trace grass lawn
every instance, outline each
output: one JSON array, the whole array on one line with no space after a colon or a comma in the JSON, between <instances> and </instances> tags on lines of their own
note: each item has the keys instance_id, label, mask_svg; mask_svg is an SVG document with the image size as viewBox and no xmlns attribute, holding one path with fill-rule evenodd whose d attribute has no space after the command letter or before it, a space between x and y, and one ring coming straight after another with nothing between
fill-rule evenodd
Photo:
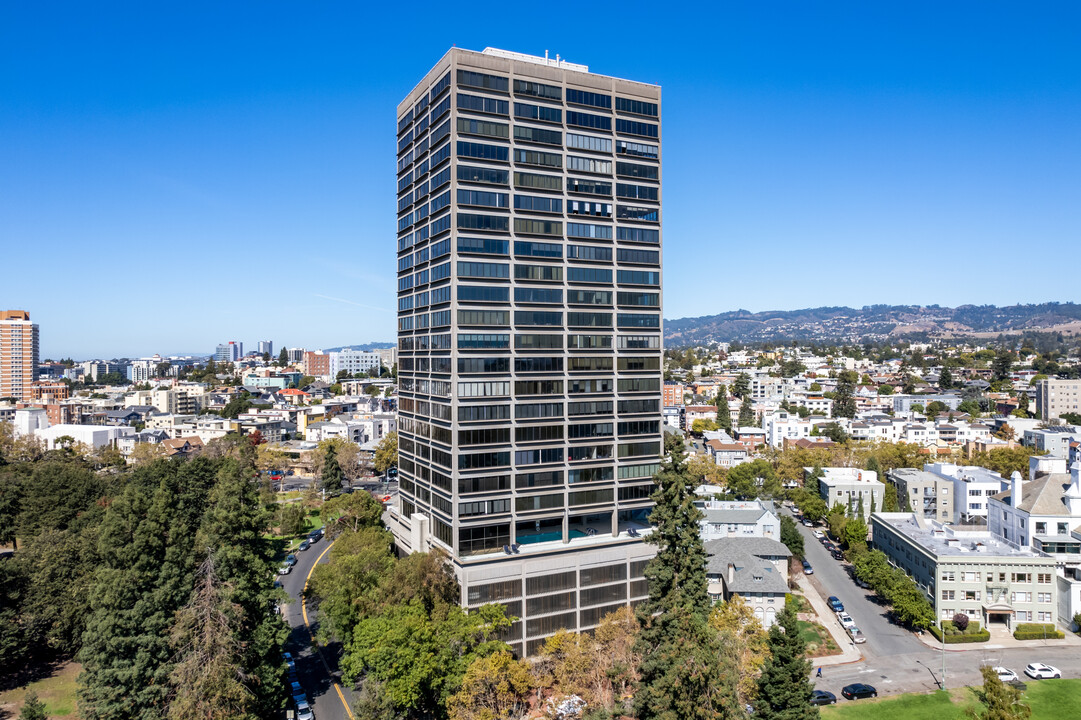
<instances>
[{"instance_id":1,"label":"grass lawn","mask_svg":"<svg viewBox=\"0 0 1081 720\"><path fill-rule=\"evenodd\" d=\"M827 630L821 624L804 621L796 621L801 635L807 646L807 656L814 658L838 654L840 650Z\"/></svg>"},{"instance_id":2,"label":"grass lawn","mask_svg":"<svg viewBox=\"0 0 1081 720\"><path fill-rule=\"evenodd\" d=\"M820 708L823 720L923 720L967 720L970 716L966 710L981 707L970 689L960 688L944 692L926 694L912 693L876 700L863 700L852 702L841 699L837 705ZM1056 720L1081 717L1081 680L1053 680L1029 681L1023 699L1032 709L1031 720Z\"/></svg>"},{"instance_id":3,"label":"grass lawn","mask_svg":"<svg viewBox=\"0 0 1081 720\"><path fill-rule=\"evenodd\" d=\"M26 686L0 693L0 718L6 710L11 718L16 718L21 710L25 694L29 690L36 692L40 700L45 703L48 714L59 718L74 715L76 706L76 679L82 667L72 661L59 667L55 673L49 677L33 682Z\"/></svg>"}]
</instances>

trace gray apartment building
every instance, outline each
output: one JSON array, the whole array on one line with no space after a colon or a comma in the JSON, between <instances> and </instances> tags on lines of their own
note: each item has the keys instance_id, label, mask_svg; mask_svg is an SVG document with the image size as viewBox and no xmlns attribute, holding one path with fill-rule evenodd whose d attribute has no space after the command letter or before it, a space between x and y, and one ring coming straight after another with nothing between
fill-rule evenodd
<instances>
[{"instance_id":1,"label":"gray apartment building","mask_svg":"<svg viewBox=\"0 0 1081 720\"><path fill-rule=\"evenodd\" d=\"M910 468L897 468L888 472L888 477L894 485L897 493L898 507L903 509L907 508L927 519L936 520L947 525L957 521L957 510L953 478L945 478L927 471Z\"/></svg>"},{"instance_id":2,"label":"gray apartment building","mask_svg":"<svg viewBox=\"0 0 1081 720\"><path fill-rule=\"evenodd\" d=\"M1037 383L1036 392L1036 413L1041 420L1048 420L1061 417L1065 413L1081 414L1081 380L1067 380L1051 378L1041 380Z\"/></svg>"},{"instance_id":3,"label":"gray apartment building","mask_svg":"<svg viewBox=\"0 0 1081 720\"><path fill-rule=\"evenodd\" d=\"M506 640L521 654L532 654L553 631L593 628L605 614L648 595L642 569L655 550L642 542L663 447L661 425L661 176L660 87L589 73L587 66L493 49L477 52L452 48L398 106L397 220L400 497L389 524L403 553L439 548L448 553L461 585L463 606L500 602L518 619Z\"/></svg>"}]
</instances>

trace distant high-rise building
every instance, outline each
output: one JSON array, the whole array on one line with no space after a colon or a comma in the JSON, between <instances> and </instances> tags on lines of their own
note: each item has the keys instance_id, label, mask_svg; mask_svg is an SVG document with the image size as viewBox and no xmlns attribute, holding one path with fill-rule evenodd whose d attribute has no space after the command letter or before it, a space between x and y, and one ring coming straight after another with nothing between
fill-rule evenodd
<instances>
[{"instance_id":1,"label":"distant high-rise building","mask_svg":"<svg viewBox=\"0 0 1081 720\"><path fill-rule=\"evenodd\" d=\"M216 349L214 360L218 363L229 363L234 362L243 357L243 348L242 343L234 341L230 341L225 344L219 344Z\"/></svg>"},{"instance_id":2,"label":"distant high-rise building","mask_svg":"<svg viewBox=\"0 0 1081 720\"><path fill-rule=\"evenodd\" d=\"M259 355L273 355L273 342L268 340L266 341L258 341L258 351Z\"/></svg>"},{"instance_id":3,"label":"distant high-rise building","mask_svg":"<svg viewBox=\"0 0 1081 720\"><path fill-rule=\"evenodd\" d=\"M1066 380L1054 378L1039 380L1037 384L1036 399L1036 411L1039 418L1045 420L1060 418L1065 414L1076 414L1081 415L1081 379Z\"/></svg>"},{"instance_id":4,"label":"distant high-rise building","mask_svg":"<svg viewBox=\"0 0 1081 720\"><path fill-rule=\"evenodd\" d=\"M342 370L352 375L359 373L368 373L379 370L380 364L380 356L374 352L351 350L328 352L329 360L328 374L335 379Z\"/></svg>"},{"instance_id":5,"label":"distant high-rise building","mask_svg":"<svg viewBox=\"0 0 1081 720\"><path fill-rule=\"evenodd\" d=\"M605 614L648 595L643 569L655 550L642 542L663 447L661 425L661 236L660 87L589 73L586 66L492 49L481 52L451 49L397 107L397 220L400 500L390 522L400 548L409 552L438 547L449 553L467 608L498 601L519 619L505 638L522 654L532 654L554 631L592 629Z\"/></svg>"},{"instance_id":6,"label":"distant high-rise building","mask_svg":"<svg viewBox=\"0 0 1081 720\"><path fill-rule=\"evenodd\" d=\"M29 312L18 310L0 311L0 398L12 397L23 402L29 402L32 398L32 386L37 379L37 368L39 361L39 326L30 322Z\"/></svg>"}]
</instances>

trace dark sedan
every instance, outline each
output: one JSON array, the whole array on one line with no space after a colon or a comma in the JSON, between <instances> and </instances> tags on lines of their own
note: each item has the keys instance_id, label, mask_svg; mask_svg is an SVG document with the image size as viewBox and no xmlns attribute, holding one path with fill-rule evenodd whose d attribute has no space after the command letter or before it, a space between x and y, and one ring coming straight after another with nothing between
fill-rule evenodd
<instances>
[{"instance_id":1,"label":"dark sedan","mask_svg":"<svg viewBox=\"0 0 1081 720\"><path fill-rule=\"evenodd\" d=\"M822 690L813 690L809 704L819 706L824 705L835 704L837 701L836 696L830 692Z\"/></svg>"},{"instance_id":2,"label":"dark sedan","mask_svg":"<svg viewBox=\"0 0 1081 720\"><path fill-rule=\"evenodd\" d=\"M877 690L872 686L861 683L856 683L845 686L842 690L842 695L847 699L852 700L857 699L877 697Z\"/></svg>"}]
</instances>

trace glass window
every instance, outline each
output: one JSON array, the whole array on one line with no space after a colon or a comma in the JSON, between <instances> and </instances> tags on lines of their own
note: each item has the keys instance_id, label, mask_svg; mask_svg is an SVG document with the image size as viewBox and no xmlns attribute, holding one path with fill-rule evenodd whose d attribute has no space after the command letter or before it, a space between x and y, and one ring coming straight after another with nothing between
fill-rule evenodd
<instances>
[{"instance_id":1,"label":"glass window","mask_svg":"<svg viewBox=\"0 0 1081 720\"><path fill-rule=\"evenodd\" d=\"M507 232L509 229L509 219L506 217L459 213L457 217L459 229L476 230L483 230Z\"/></svg>"},{"instance_id":2,"label":"glass window","mask_svg":"<svg viewBox=\"0 0 1081 720\"><path fill-rule=\"evenodd\" d=\"M612 153L612 139L596 137L567 132L567 147L577 149L596 152L608 153Z\"/></svg>"},{"instance_id":3,"label":"glass window","mask_svg":"<svg viewBox=\"0 0 1081 720\"><path fill-rule=\"evenodd\" d=\"M520 118L557 123L562 123L562 109L542 105L537 105L515 102L514 107L515 118Z\"/></svg>"},{"instance_id":4,"label":"glass window","mask_svg":"<svg viewBox=\"0 0 1081 720\"><path fill-rule=\"evenodd\" d=\"M509 335L505 334L458 334L458 349L492 349L509 348Z\"/></svg>"},{"instance_id":5,"label":"glass window","mask_svg":"<svg viewBox=\"0 0 1081 720\"><path fill-rule=\"evenodd\" d=\"M563 213L563 200L560 198L554 198L542 196L519 195L515 195L514 206L516 210L533 212L556 213Z\"/></svg>"},{"instance_id":6,"label":"glass window","mask_svg":"<svg viewBox=\"0 0 1081 720\"><path fill-rule=\"evenodd\" d=\"M544 144L555 145L562 145L562 135L561 131L541 128L536 128L520 125L516 125L514 129L514 134L515 140Z\"/></svg>"},{"instance_id":7,"label":"glass window","mask_svg":"<svg viewBox=\"0 0 1081 720\"><path fill-rule=\"evenodd\" d=\"M469 157L479 159L501 162L506 162L509 156L507 147L462 141L457 142L457 153L459 157Z\"/></svg>"},{"instance_id":8,"label":"glass window","mask_svg":"<svg viewBox=\"0 0 1081 720\"><path fill-rule=\"evenodd\" d=\"M557 86L550 85L534 82L514 79L514 90L515 94L526 95L545 99L562 100L562 89Z\"/></svg>"},{"instance_id":9,"label":"glass window","mask_svg":"<svg viewBox=\"0 0 1081 720\"><path fill-rule=\"evenodd\" d=\"M509 204L509 197L507 193L502 193L462 189L457 190L457 200L459 204L464 205L481 206L499 208L507 208ZM435 202L433 199L433 213L435 210Z\"/></svg>"},{"instance_id":10,"label":"glass window","mask_svg":"<svg viewBox=\"0 0 1081 720\"><path fill-rule=\"evenodd\" d=\"M563 247L559 244L525 241L515 241L515 256L526 256L556 258L561 258Z\"/></svg>"},{"instance_id":11,"label":"glass window","mask_svg":"<svg viewBox=\"0 0 1081 720\"><path fill-rule=\"evenodd\" d=\"M654 124L634 121L621 118L616 118L616 132L623 134L630 134L643 136L653 138L657 138L659 135L658 125Z\"/></svg>"},{"instance_id":12,"label":"glass window","mask_svg":"<svg viewBox=\"0 0 1081 720\"><path fill-rule=\"evenodd\" d=\"M612 100L611 96L591 92L568 88L566 92L566 99L568 103L606 109L611 109L612 105Z\"/></svg>"},{"instance_id":13,"label":"glass window","mask_svg":"<svg viewBox=\"0 0 1081 720\"><path fill-rule=\"evenodd\" d=\"M460 117L457 121L457 128L459 133L477 135L501 139L509 139L509 126L504 123L489 122L471 118Z\"/></svg>"},{"instance_id":14,"label":"glass window","mask_svg":"<svg viewBox=\"0 0 1081 720\"><path fill-rule=\"evenodd\" d=\"M598 130L611 131L611 118L608 117L573 111L567 111L567 125L593 129Z\"/></svg>"},{"instance_id":15,"label":"glass window","mask_svg":"<svg viewBox=\"0 0 1081 720\"><path fill-rule=\"evenodd\" d=\"M562 158L561 154L543 152L534 150L515 149L514 154L514 161L519 164L524 164L552 168L562 168Z\"/></svg>"},{"instance_id":16,"label":"glass window","mask_svg":"<svg viewBox=\"0 0 1081 720\"><path fill-rule=\"evenodd\" d=\"M479 88L501 92L508 92L509 88L509 83L508 78L459 69L457 73L457 83L460 85Z\"/></svg>"},{"instance_id":17,"label":"glass window","mask_svg":"<svg viewBox=\"0 0 1081 720\"><path fill-rule=\"evenodd\" d=\"M477 96L460 93L457 96L457 107L461 110L506 116L509 116L509 102L505 100Z\"/></svg>"},{"instance_id":18,"label":"glass window","mask_svg":"<svg viewBox=\"0 0 1081 720\"><path fill-rule=\"evenodd\" d=\"M620 97L616 97L616 107L617 111L625 112L657 118L658 116L658 104L638 100L634 100Z\"/></svg>"},{"instance_id":19,"label":"glass window","mask_svg":"<svg viewBox=\"0 0 1081 720\"><path fill-rule=\"evenodd\" d=\"M509 172L505 170L459 165L457 171L457 180L466 182L505 185L508 185Z\"/></svg>"},{"instance_id":20,"label":"glass window","mask_svg":"<svg viewBox=\"0 0 1081 720\"><path fill-rule=\"evenodd\" d=\"M514 183L516 187L522 187L558 191L563 190L562 177L556 176L542 175L534 173L514 172Z\"/></svg>"}]
</instances>

